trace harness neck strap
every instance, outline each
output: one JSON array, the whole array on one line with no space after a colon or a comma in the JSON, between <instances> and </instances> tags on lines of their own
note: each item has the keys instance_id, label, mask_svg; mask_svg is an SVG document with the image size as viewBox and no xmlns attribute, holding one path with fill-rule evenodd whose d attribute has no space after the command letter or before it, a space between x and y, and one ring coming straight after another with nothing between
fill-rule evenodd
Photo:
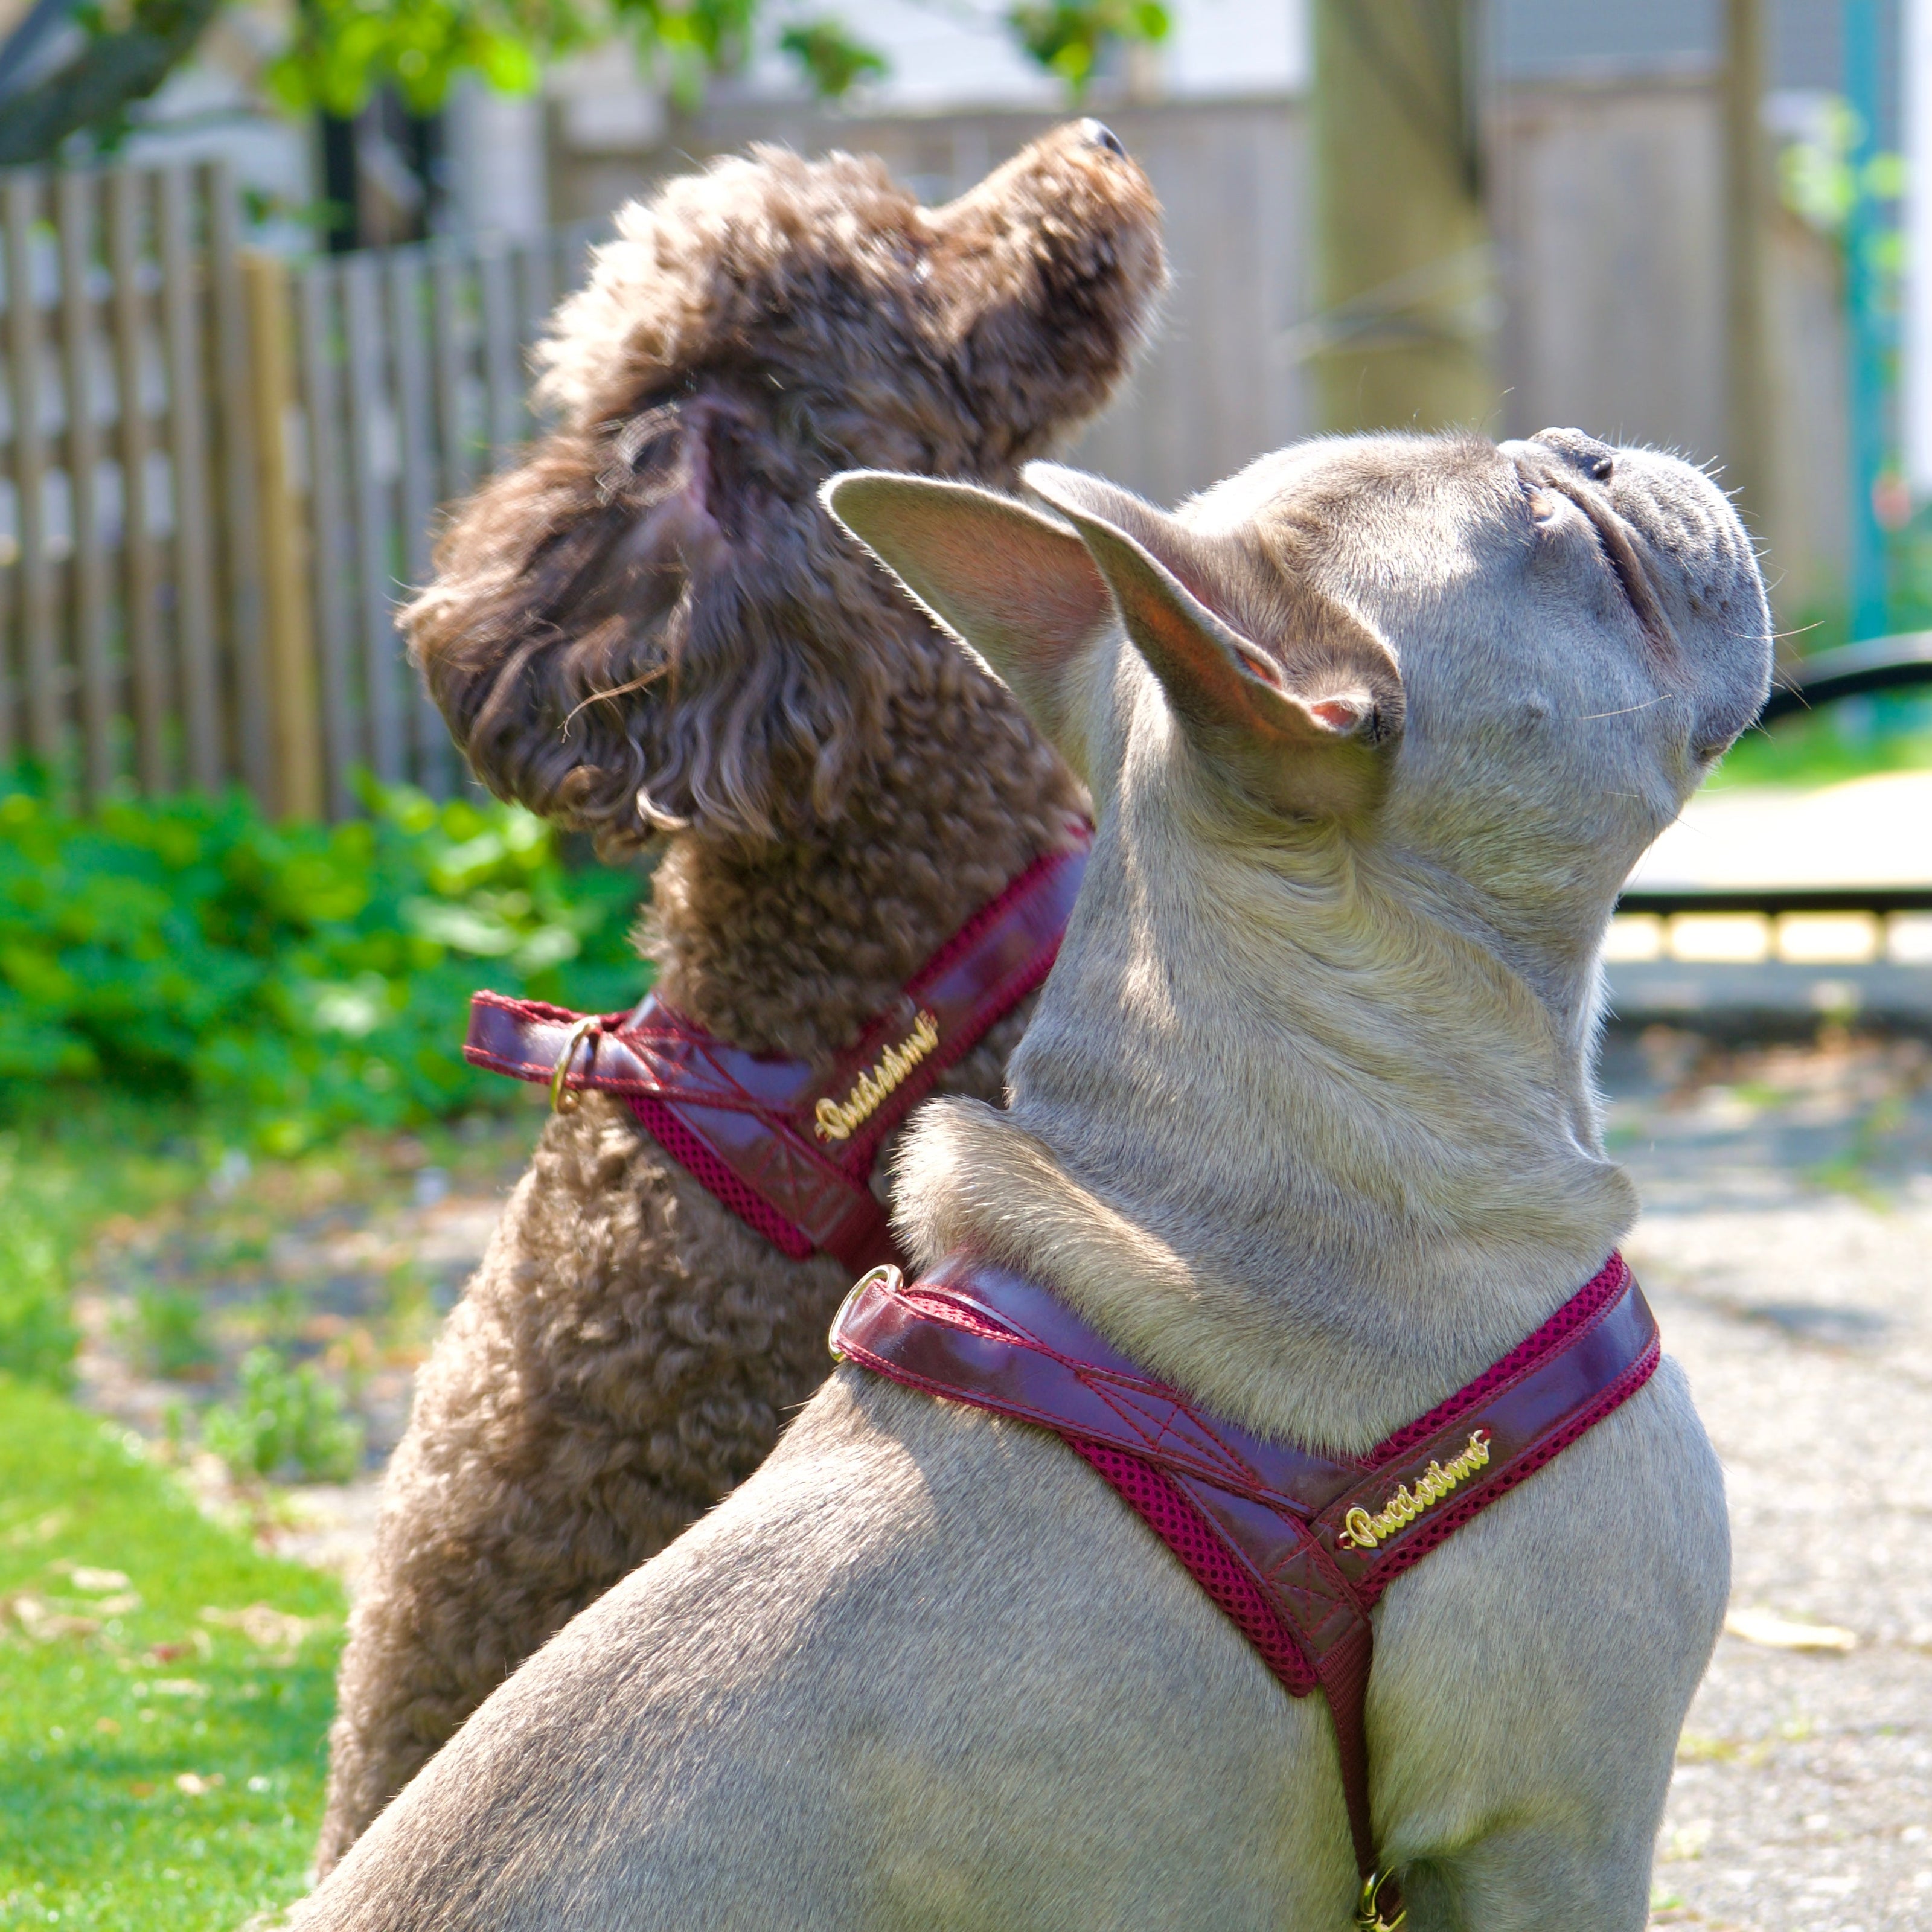
<instances>
[{"instance_id":1,"label":"harness neck strap","mask_svg":"<svg viewBox=\"0 0 1932 1932\"><path fill-rule=\"evenodd\" d=\"M473 995L464 1056L471 1064L552 1088L554 1103L566 1108L586 1088L620 1094L658 1143L739 1217L795 1260L823 1250L856 1272L898 1258L885 1214L868 1184L878 1148L943 1074L1042 983L1054 961L1084 871L1091 832L1081 825L1072 847L1036 860L931 957L907 984L900 998L827 1068L786 1058L754 1054L718 1039L650 995L633 1012L594 1016L486 992Z\"/></svg>"},{"instance_id":2,"label":"harness neck strap","mask_svg":"<svg viewBox=\"0 0 1932 1932\"><path fill-rule=\"evenodd\" d=\"M1389 1924L1400 1900L1376 1859L1364 1708L1373 1648L1368 1612L1394 1578L1585 1432L1644 1384L1660 1359L1655 1320L1622 1256L1613 1253L1602 1270L1533 1334L1468 1385L1358 1459L1336 1458L1260 1437L1201 1411L1178 1390L1143 1374L1044 1288L1011 1272L956 1257L908 1287L894 1268L878 1268L858 1283L833 1322L833 1354L916 1389L1035 1424L1062 1436L1142 1516L1252 1643L1292 1696L1323 1690L1335 1721L1345 1798L1364 1892L1361 1925Z\"/></svg>"}]
</instances>

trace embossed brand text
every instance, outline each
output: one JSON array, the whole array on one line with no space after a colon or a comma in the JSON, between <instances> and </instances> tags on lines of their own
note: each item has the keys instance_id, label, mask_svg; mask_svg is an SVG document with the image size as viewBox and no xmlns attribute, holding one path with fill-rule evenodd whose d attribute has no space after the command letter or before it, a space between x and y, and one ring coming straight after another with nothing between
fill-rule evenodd
<instances>
[{"instance_id":1,"label":"embossed brand text","mask_svg":"<svg viewBox=\"0 0 1932 1932\"><path fill-rule=\"evenodd\" d=\"M1358 1505L1346 1514L1339 1541L1344 1548L1372 1549L1454 1490L1490 1461L1490 1435L1480 1428L1470 1435L1466 1448L1446 1465L1433 1460L1412 1487L1404 1483L1381 1511L1372 1515Z\"/></svg>"},{"instance_id":2,"label":"embossed brand text","mask_svg":"<svg viewBox=\"0 0 1932 1932\"><path fill-rule=\"evenodd\" d=\"M846 1140L873 1113L939 1042L937 1017L929 1010L920 1010L912 1031L902 1045L886 1047L877 1066L862 1073L842 1102L826 1096L817 1102L815 1134L823 1142Z\"/></svg>"}]
</instances>

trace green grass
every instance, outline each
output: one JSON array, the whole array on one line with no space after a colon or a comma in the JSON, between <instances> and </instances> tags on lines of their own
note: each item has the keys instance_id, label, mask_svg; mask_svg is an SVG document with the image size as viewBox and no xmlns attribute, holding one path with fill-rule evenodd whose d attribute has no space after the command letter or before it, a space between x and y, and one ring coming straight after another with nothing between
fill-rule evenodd
<instances>
[{"instance_id":1,"label":"green grass","mask_svg":"<svg viewBox=\"0 0 1932 1932\"><path fill-rule=\"evenodd\" d=\"M343 1598L332 1578L256 1551L245 1536L207 1520L171 1476L130 1447L124 1436L44 1388L0 1380L0 1925L135 1932L225 1928L300 1894L319 1820Z\"/></svg>"},{"instance_id":2,"label":"green grass","mask_svg":"<svg viewBox=\"0 0 1932 1932\"><path fill-rule=\"evenodd\" d=\"M76 1335L69 1307L73 1280L96 1234L114 1216L149 1214L193 1191L217 1151L198 1147L191 1136L200 1123L186 1106L96 1094L82 1104L46 1107L31 1122L0 1129L0 1373L64 1390L70 1384Z\"/></svg>"},{"instance_id":3,"label":"green grass","mask_svg":"<svg viewBox=\"0 0 1932 1932\"><path fill-rule=\"evenodd\" d=\"M1864 700L1848 700L1813 713L1800 713L1745 734L1728 754L1710 785L1726 790L1762 784L1807 790L1843 782L1877 772L1932 768L1932 706L1924 698L1901 693Z\"/></svg>"}]
</instances>

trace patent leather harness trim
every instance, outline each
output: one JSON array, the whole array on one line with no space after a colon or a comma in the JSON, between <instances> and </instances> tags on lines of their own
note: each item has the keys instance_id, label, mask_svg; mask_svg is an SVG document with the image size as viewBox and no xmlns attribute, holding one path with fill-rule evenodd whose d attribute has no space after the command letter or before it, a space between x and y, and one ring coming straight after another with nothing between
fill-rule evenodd
<instances>
[{"instance_id":1,"label":"patent leather harness trim","mask_svg":"<svg viewBox=\"0 0 1932 1932\"><path fill-rule=\"evenodd\" d=\"M1660 1359L1655 1320L1622 1256L1613 1253L1602 1270L1533 1335L1461 1390L1360 1459L1336 1458L1258 1436L1202 1412L1179 1391L1142 1373L1042 1287L1010 1272L956 1256L909 1286L893 1269L878 1269L857 1285L833 1324L833 1354L907 1386L1036 1424L1058 1435L1095 1467L1155 1530L1253 1645L1292 1696L1322 1689L1334 1717L1352 1837L1367 1887L1363 1924L1389 1923L1394 1890L1378 1870L1370 1813L1364 1705L1373 1646L1368 1612L1392 1580L1480 1510L1545 1464L1643 1385Z\"/></svg>"},{"instance_id":2,"label":"patent leather harness trim","mask_svg":"<svg viewBox=\"0 0 1932 1932\"><path fill-rule=\"evenodd\" d=\"M868 1185L878 1147L939 1078L1042 982L1056 956L1083 873L1091 832L1082 824L1070 829L1074 844L1031 865L930 958L908 983L901 998L826 1069L793 1059L752 1054L716 1038L651 995L632 1012L592 1016L484 991L472 996L464 1058L472 1065L551 1087L558 1101L588 1088L621 1095L651 1136L738 1216L796 1260L823 1250L856 1271L898 1258L884 1210Z\"/></svg>"}]
</instances>

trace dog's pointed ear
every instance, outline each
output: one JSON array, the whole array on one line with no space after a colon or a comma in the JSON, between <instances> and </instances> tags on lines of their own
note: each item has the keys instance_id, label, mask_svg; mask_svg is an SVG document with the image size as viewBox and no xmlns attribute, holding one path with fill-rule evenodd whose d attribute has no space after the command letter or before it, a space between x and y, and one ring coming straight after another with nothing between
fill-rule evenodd
<instances>
[{"instance_id":1,"label":"dog's pointed ear","mask_svg":"<svg viewBox=\"0 0 1932 1932\"><path fill-rule=\"evenodd\" d=\"M1404 700L1400 671L1389 647L1362 620L1306 581L1239 550L1234 539L1206 536L1108 483L1058 466L1036 463L1024 472L1027 484L1071 522L1105 578L1129 636L1156 675L1191 743L1237 789L1270 809L1298 814L1349 813L1373 801L1386 776L1384 748L1400 734ZM1244 607L1264 617L1266 636L1248 635L1235 614Z\"/></svg>"},{"instance_id":2,"label":"dog's pointed ear","mask_svg":"<svg viewBox=\"0 0 1932 1932\"><path fill-rule=\"evenodd\" d=\"M871 550L941 625L964 641L1011 689L1035 723L1080 771L1086 766L1075 718L1079 668L1088 652L1118 621L1108 587L1085 543L1063 524L1018 502L970 485L880 471L850 471L830 479L820 494L830 514Z\"/></svg>"}]
</instances>

